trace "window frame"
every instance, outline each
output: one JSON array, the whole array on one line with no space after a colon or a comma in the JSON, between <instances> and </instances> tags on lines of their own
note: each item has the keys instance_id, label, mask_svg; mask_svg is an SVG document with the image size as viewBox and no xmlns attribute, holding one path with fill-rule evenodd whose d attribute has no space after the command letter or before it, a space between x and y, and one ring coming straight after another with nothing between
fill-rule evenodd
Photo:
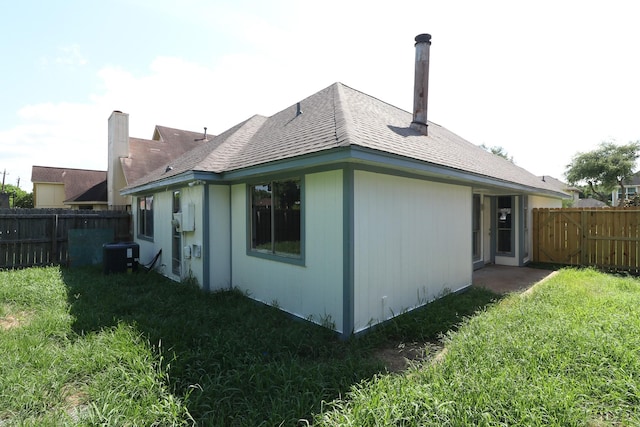
<instances>
[{"instance_id":1,"label":"window frame","mask_svg":"<svg viewBox=\"0 0 640 427\"><path fill-rule=\"evenodd\" d=\"M515 234L517 230L516 215L516 205L515 197L507 195L508 196L496 196L496 213L494 220L496 225L495 248L495 254L498 256L502 256L511 257L515 256ZM500 250L501 240L500 233L509 232L509 251ZM508 207L503 206L502 209L508 209L508 214L505 210L505 217L504 224L500 224L499 216L501 212L501 201L509 201Z\"/></svg>"},{"instance_id":2,"label":"window frame","mask_svg":"<svg viewBox=\"0 0 640 427\"><path fill-rule=\"evenodd\" d=\"M154 241L154 194L146 195L137 197L137 203L136 207L137 211L137 219L136 223L137 229L137 237L144 240ZM147 209L149 198L150 200L151 209ZM141 209L141 203L144 203L144 209Z\"/></svg>"},{"instance_id":3,"label":"window frame","mask_svg":"<svg viewBox=\"0 0 640 427\"><path fill-rule=\"evenodd\" d=\"M294 176L281 176L248 182L246 186L247 200L247 215L246 213L247 227L246 253L250 256L303 266L305 265L305 228L304 224L305 212L305 195L304 175L296 175ZM275 244L277 241L277 231L274 216L270 215L270 232L272 245L271 249L258 249L254 247L254 223L253 196L255 187L263 185L271 185L271 206L273 206L273 198L276 193L274 183L281 183L289 181L297 181L299 184L299 190L300 216L299 223L300 248L298 254L293 253L279 252L275 251Z\"/></svg>"}]
</instances>

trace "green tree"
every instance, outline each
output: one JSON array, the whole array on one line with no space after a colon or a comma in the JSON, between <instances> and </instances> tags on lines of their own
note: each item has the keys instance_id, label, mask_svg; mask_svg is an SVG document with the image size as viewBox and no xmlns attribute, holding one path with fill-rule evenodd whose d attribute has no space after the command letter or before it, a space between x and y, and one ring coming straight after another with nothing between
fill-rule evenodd
<instances>
[{"instance_id":1,"label":"green tree","mask_svg":"<svg viewBox=\"0 0 640 427\"><path fill-rule=\"evenodd\" d=\"M503 147L499 146L493 146L489 147L484 144L481 144L480 147L492 153L493 154L503 158L513 163L515 163L513 158L514 157L508 154L508 153Z\"/></svg>"},{"instance_id":2,"label":"green tree","mask_svg":"<svg viewBox=\"0 0 640 427\"><path fill-rule=\"evenodd\" d=\"M586 182L593 197L608 204L611 192L618 186L622 189L623 197L625 193L624 182L632 176L640 150L640 140L623 145L617 145L612 142L603 142L594 150L587 152L575 154L565 173L568 182L573 185L577 185ZM620 206L624 203L625 196L620 199Z\"/></svg>"},{"instance_id":3,"label":"green tree","mask_svg":"<svg viewBox=\"0 0 640 427\"><path fill-rule=\"evenodd\" d=\"M5 184L4 192L10 195L9 199L10 207L15 208L33 208L33 194L25 191L16 186L9 184Z\"/></svg>"}]
</instances>

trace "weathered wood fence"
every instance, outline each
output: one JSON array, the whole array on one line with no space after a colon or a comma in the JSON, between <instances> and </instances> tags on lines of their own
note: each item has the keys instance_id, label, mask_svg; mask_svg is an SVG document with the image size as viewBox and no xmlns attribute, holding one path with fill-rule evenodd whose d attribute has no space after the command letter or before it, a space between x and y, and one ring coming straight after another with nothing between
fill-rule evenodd
<instances>
[{"instance_id":1,"label":"weathered wood fence","mask_svg":"<svg viewBox=\"0 0 640 427\"><path fill-rule=\"evenodd\" d=\"M577 208L559 209L533 209L533 259L537 262L587 266L593 266L602 269L640 273L640 207L631 208L597 208L581 209Z\"/></svg>"},{"instance_id":2,"label":"weathered wood fence","mask_svg":"<svg viewBox=\"0 0 640 427\"><path fill-rule=\"evenodd\" d=\"M67 265L69 261L69 240L68 236L70 230L113 229L113 241L131 241L130 230L131 221L129 213L121 211L95 211L44 209L0 209L0 268L20 268L47 265Z\"/></svg>"}]
</instances>

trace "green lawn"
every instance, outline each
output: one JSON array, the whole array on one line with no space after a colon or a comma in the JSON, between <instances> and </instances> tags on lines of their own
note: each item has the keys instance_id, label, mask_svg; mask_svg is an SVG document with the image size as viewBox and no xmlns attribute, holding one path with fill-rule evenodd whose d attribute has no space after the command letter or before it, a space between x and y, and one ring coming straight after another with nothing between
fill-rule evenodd
<instances>
[{"instance_id":1,"label":"green lawn","mask_svg":"<svg viewBox=\"0 0 640 427\"><path fill-rule=\"evenodd\" d=\"M323 328L292 319L276 309L255 303L236 292L205 294L192 285L174 283L154 274L102 276L100 269L63 270L54 267L0 272L0 425L53 425L227 425L345 425L357 426L416 425L574 425L579 426L640 425L640 281L634 279L605 275L589 270L564 270L526 295L513 295L496 302L496 295L477 289L443 298L422 309L401 316L357 340L343 342ZM394 349L399 343L434 342L445 333L446 351L436 362L427 360L403 373L388 373L378 356L381 348Z\"/></svg>"},{"instance_id":2,"label":"green lawn","mask_svg":"<svg viewBox=\"0 0 640 427\"><path fill-rule=\"evenodd\" d=\"M352 386L387 371L377 355L379 348L396 348L399 343L432 341L495 299L495 295L479 289L459 295L450 295L420 310L399 317L393 322L357 340L342 342L326 329L291 318L278 310L253 302L237 292L207 294L190 285L174 283L156 274L102 276L100 269L80 269L66 270L52 267L0 272L0 426L19 425L50 426L67 425L197 425L252 426L295 425L321 412L323 404L346 394Z\"/></svg>"},{"instance_id":3,"label":"green lawn","mask_svg":"<svg viewBox=\"0 0 640 427\"><path fill-rule=\"evenodd\" d=\"M437 362L416 368L403 375L380 375L354 387L344 400L335 401L316 420L317 425L383 426L392 425L415 426L442 425L603 426L640 425L640 282L636 279L609 276L588 270L564 270L526 295L511 295L482 314L469 319L456 333L447 335L447 353Z\"/></svg>"}]
</instances>

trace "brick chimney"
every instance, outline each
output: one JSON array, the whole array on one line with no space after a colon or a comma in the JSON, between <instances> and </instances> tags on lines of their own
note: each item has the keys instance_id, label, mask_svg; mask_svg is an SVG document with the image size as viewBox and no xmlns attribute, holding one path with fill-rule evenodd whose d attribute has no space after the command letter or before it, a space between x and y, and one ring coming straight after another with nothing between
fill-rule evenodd
<instances>
[{"instance_id":1,"label":"brick chimney","mask_svg":"<svg viewBox=\"0 0 640 427\"><path fill-rule=\"evenodd\" d=\"M431 41L431 34L421 34L415 37L415 44L416 50L415 65L414 96L413 119L410 127L424 135L428 135L427 128L427 115L428 93L429 71L429 57Z\"/></svg>"}]
</instances>

